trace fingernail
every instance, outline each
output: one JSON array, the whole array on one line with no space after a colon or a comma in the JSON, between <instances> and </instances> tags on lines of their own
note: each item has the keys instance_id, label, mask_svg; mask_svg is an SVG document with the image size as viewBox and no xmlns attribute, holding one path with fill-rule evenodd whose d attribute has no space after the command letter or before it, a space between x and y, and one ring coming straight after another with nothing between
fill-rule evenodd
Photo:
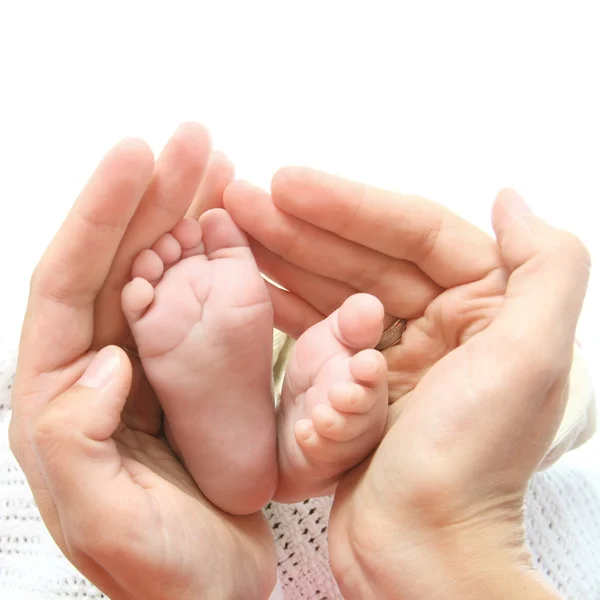
<instances>
[{"instance_id":1,"label":"fingernail","mask_svg":"<svg viewBox=\"0 0 600 600\"><path fill-rule=\"evenodd\" d=\"M506 196L508 200L508 207L513 218L521 220L522 219L531 217L534 213L521 196L513 189L508 189L506 192Z\"/></svg>"},{"instance_id":2,"label":"fingernail","mask_svg":"<svg viewBox=\"0 0 600 600\"><path fill-rule=\"evenodd\" d=\"M120 367L120 358L119 351L114 347L109 346L102 349L98 352L79 380L78 385L90 388L100 389L105 387L112 382L119 371Z\"/></svg>"}]
</instances>

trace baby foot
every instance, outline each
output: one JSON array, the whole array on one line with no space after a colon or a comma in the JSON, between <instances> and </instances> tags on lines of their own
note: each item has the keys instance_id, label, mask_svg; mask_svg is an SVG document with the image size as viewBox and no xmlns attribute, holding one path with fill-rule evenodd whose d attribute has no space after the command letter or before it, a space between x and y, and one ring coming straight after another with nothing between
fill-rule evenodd
<instances>
[{"instance_id":1,"label":"baby foot","mask_svg":"<svg viewBox=\"0 0 600 600\"><path fill-rule=\"evenodd\" d=\"M223 209L206 212L200 221L183 220L170 232L159 238L152 248L139 254L132 267L133 280L123 289L122 306L132 331L145 372L164 409L167 432L201 490L211 502L230 513L245 514L258 511L272 496L277 478L275 420L271 380L273 312L268 292L243 233Z\"/></svg>"},{"instance_id":2,"label":"baby foot","mask_svg":"<svg viewBox=\"0 0 600 600\"><path fill-rule=\"evenodd\" d=\"M388 399L386 362L381 354L373 349L382 335L384 310L378 299L366 294L356 294L345 301L343 305L326 319L306 331L298 340L287 367L277 418L279 466L279 481L275 497L278 501L293 502L333 492L341 475L364 459L376 446L381 438L387 417Z\"/></svg>"}]
</instances>

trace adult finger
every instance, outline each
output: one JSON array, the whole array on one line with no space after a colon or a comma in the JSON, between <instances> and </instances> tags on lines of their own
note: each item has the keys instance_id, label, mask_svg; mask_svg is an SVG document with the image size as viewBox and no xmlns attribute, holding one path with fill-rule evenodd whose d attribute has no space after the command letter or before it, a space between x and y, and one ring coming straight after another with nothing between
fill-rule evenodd
<instances>
[{"instance_id":1,"label":"adult finger","mask_svg":"<svg viewBox=\"0 0 600 600\"><path fill-rule=\"evenodd\" d=\"M323 319L341 306L347 298L357 293L357 290L348 285L338 281L309 272L283 259L254 240L250 238L250 245L258 265L264 275L282 286L289 292L287 296L293 295L305 301L305 305L309 306L320 315L319 320ZM295 332L295 339L303 333L309 320L302 310L295 311L290 310L285 312L286 316L286 329L281 329L287 332L291 330ZM384 319L384 328L388 327L395 321L396 317L387 314ZM276 319L278 313L276 308Z\"/></svg>"},{"instance_id":2,"label":"adult finger","mask_svg":"<svg viewBox=\"0 0 600 600\"><path fill-rule=\"evenodd\" d=\"M590 255L580 240L570 233L554 228L535 216L519 195L508 188L499 194L493 210L493 223L503 260L511 272L502 311L489 329L499 347L507 335L518 338L525 348L530 344L532 352L528 356L534 373L545 377L543 372L547 370L551 373L568 372L571 364L575 332L586 291L591 264Z\"/></svg>"},{"instance_id":3,"label":"adult finger","mask_svg":"<svg viewBox=\"0 0 600 600\"><path fill-rule=\"evenodd\" d=\"M274 315L274 326L294 339L297 339L309 328L322 320L327 316L320 313L309 304L297 296L267 281L267 286L273 307Z\"/></svg>"},{"instance_id":4,"label":"adult finger","mask_svg":"<svg viewBox=\"0 0 600 600\"><path fill-rule=\"evenodd\" d=\"M500 471L504 480L522 485L541 461L551 443L564 411L565 387L571 363L576 326L585 294L590 266L589 255L580 241L572 235L549 226L534 215L514 192L507 190L500 194L494 208L493 222L503 260L510 272L505 300L498 316L485 330L439 361L420 382L411 395L412 415L423 420L418 444L435 442L436 453L443 458L445 466L460 464L469 476L497 478ZM395 425L406 427L409 411L393 406L391 423L402 415ZM401 436L401 431L395 426L391 429ZM425 449L414 448L417 455Z\"/></svg>"},{"instance_id":5,"label":"adult finger","mask_svg":"<svg viewBox=\"0 0 600 600\"><path fill-rule=\"evenodd\" d=\"M93 336L93 309L97 294L103 286L125 232L149 183L154 163L151 151L144 142L137 140L124 140L108 153L98 167L76 201L58 232L45 252L32 277L29 302L22 333L18 380L25 387L24 394L29 396L27 381L41 373L50 372L73 361L88 349ZM22 406L18 395L13 406L17 414Z\"/></svg>"},{"instance_id":6,"label":"adult finger","mask_svg":"<svg viewBox=\"0 0 600 600\"><path fill-rule=\"evenodd\" d=\"M385 255L372 249L345 239L287 214L275 206L267 193L244 182L235 181L226 189L224 197L225 207L241 228L269 250L291 263L305 270L346 284L357 290L375 295L382 301L387 312L396 316L409 317L420 315L428 304L441 292L441 288L412 263ZM312 303L318 299L305 297Z\"/></svg>"},{"instance_id":7,"label":"adult finger","mask_svg":"<svg viewBox=\"0 0 600 600\"><path fill-rule=\"evenodd\" d=\"M96 313L97 325L94 346L98 347L117 342L123 343L128 329L125 318L120 309L121 290L131 277L131 265L136 255L142 250L151 246L160 236L174 227L185 215L191 204L198 189L209 160L211 144L210 136L205 128L195 123L187 123L180 126L169 140L156 162L151 182L129 227L113 263L105 285L98 296Z\"/></svg>"},{"instance_id":8,"label":"adult finger","mask_svg":"<svg viewBox=\"0 0 600 600\"><path fill-rule=\"evenodd\" d=\"M91 563L106 564L106 552L118 550L121 541L113 539L116 531L131 546L142 546L138 524L144 521L144 512L150 511L143 487L134 484L111 436L119 426L120 416L131 381L131 368L125 352L115 347L107 347L98 352L78 382L48 405L37 418L32 429L33 446L60 520L60 529L51 529L51 533L63 551L76 566L84 567ZM58 523L47 510L43 515L46 524Z\"/></svg>"},{"instance_id":9,"label":"adult finger","mask_svg":"<svg viewBox=\"0 0 600 600\"><path fill-rule=\"evenodd\" d=\"M282 169L273 176L271 190L274 204L286 213L354 242L377 251L384 255L414 263L441 287L447 288L478 280L500 265L498 251L492 239L486 234L440 205L416 196L393 193L307 168L290 167Z\"/></svg>"},{"instance_id":10,"label":"adult finger","mask_svg":"<svg viewBox=\"0 0 600 600\"><path fill-rule=\"evenodd\" d=\"M28 306L22 330L18 364L12 398L13 415L10 427L11 448L27 477L41 512L52 514L54 504L51 496L45 488L45 481L32 446L31 429L36 417L50 401L74 383L91 359L86 353L92 341L94 326L94 301L104 283L125 232L149 183L154 165L152 153L145 143L137 140L124 140L107 154L81 193L41 260L32 277Z\"/></svg>"},{"instance_id":11,"label":"adult finger","mask_svg":"<svg viewBox=\"0 0 600 600\"><path fill-rule=\"evenodd\" d=\"M32 440L43 472L57 504L77 520L76 515L81 511L89 510L98 500L99 493L112 479L121 479L122 460L111 437L120 424L120 417L131 383L131 367L127 356L123 350L114 346L109 346L98 351L77 383L52 401L37 417L32 428Z\"/></svg>"},{"instance_id":12,"label":"adult finger","mask_svg":"<svg viewBox=\"0 0 600 600\"><path fill-rule=\"evenodd\" d=\"M211 155L209 163L193 201L186 215L187 217L197 219L205 212L213 208L223 208L223 194L228 184L233 181L235 173L234 166L222 152L214 151Z\"/></svg>"},{"instance_id":13,"label":"adult finger","mask_svg":"<svg viewBox=\"0 0 600 600\"><path fill-rule=\"evenodd\" d=\"M262 273L285 288L310 304L322 315L328 315L337 309L349 297L358 291L346 284L305 270L283 259L254 240L250 238L250 244L253 254Z\"/></svg>"}]
</instances>

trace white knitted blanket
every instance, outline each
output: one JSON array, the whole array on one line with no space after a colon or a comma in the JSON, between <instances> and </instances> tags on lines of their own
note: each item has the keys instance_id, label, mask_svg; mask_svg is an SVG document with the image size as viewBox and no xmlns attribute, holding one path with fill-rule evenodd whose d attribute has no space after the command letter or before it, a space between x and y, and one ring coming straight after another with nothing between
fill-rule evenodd
<instances>
[{"instance_id":1,"label":"white knitted blanket","mask_svg":"<svg viewBox=\"0 0 600 600\"><path fill-rule=\"evenodd\" d=\"M537 474L532 481L527 500L527 526L528 540L538 568L565 598L572 600L600 600L600 446L597 436L581 448L570 453L545 472ZM45 600L106 598L80 575L60 553L43 525L24 476L9 450L7 436L10 413L10 390L15 368L16 353L14 340L3 340L0 333L0 599L5 600ZM280 579L287 599L333 600L341 597L328 565L327 546L327 524L331 501L324 498L293 505L269 504L264 510L272 529L277 547Z\"/></svg>"}]
</instances>

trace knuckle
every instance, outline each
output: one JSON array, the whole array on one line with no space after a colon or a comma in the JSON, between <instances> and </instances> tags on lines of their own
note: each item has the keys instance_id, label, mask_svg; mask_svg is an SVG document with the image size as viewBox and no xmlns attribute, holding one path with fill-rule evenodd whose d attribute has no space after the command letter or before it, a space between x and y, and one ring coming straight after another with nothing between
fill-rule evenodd
<instances>
[{"instance_id":1,"label":"knuckle","mask_svg":"<svg viewBox=\"0 0 600 600\"><path fill-rule=\"evenodd\" d=\"M73 429L70 425L71 420L64 410L57 406L50 405L36 418L31 431L31 438L34 445L37 449L44 452L64 443L66 438Z\"/></svg>"},{"instance_id":2,"label":"knuckle","mask_svg":"<svg viewBox=\"0 0 600 600\"><path fill-rule=\"evenodd\" d=\"M444 220L443 215L439 215L436 219L432 217L429 227L422 229L415 227L416 233L411 242L412 256L416 262L422 262L433 254L438 245L439 238L444 228Z\"/></svg>"},{"instance_id":3,"label":"knuckle","mask_svg":"<svg viewBox=\"0 0 600 600\"><path fill-rule=\"evenodd\" d=\"M40 261L36 266L33 271L30 278L30 297L48 297L54 299L54 293L51 293L54 289L60 280L60 274L56 272L56 269L49 268L46 257L42 257Z\"/></svg>"},{"instance_id":4,"label":"knuckle","mask_svg":"<svg viewBox=\"0 0 600 600\"><path fill-rule=\"evenodd\" d=\"M32 438L35 445L43 447L48 441L57 437L59 422L55 415L56 411L50 410L46 410L35 421L32 432Z\"/></svg>"},{"instance_id":5,"label":"knuckle","mask_svg":"<svg viewBox=\"0 0 600 600\"><path fill-rule=\"evenodd\" d=\"M555 244L555 250L572 262L580 263L587 267L591 267L591 256L589 251L580 238L574 234L566 231L560 231Z\"/></svg>"}]
</instances>

